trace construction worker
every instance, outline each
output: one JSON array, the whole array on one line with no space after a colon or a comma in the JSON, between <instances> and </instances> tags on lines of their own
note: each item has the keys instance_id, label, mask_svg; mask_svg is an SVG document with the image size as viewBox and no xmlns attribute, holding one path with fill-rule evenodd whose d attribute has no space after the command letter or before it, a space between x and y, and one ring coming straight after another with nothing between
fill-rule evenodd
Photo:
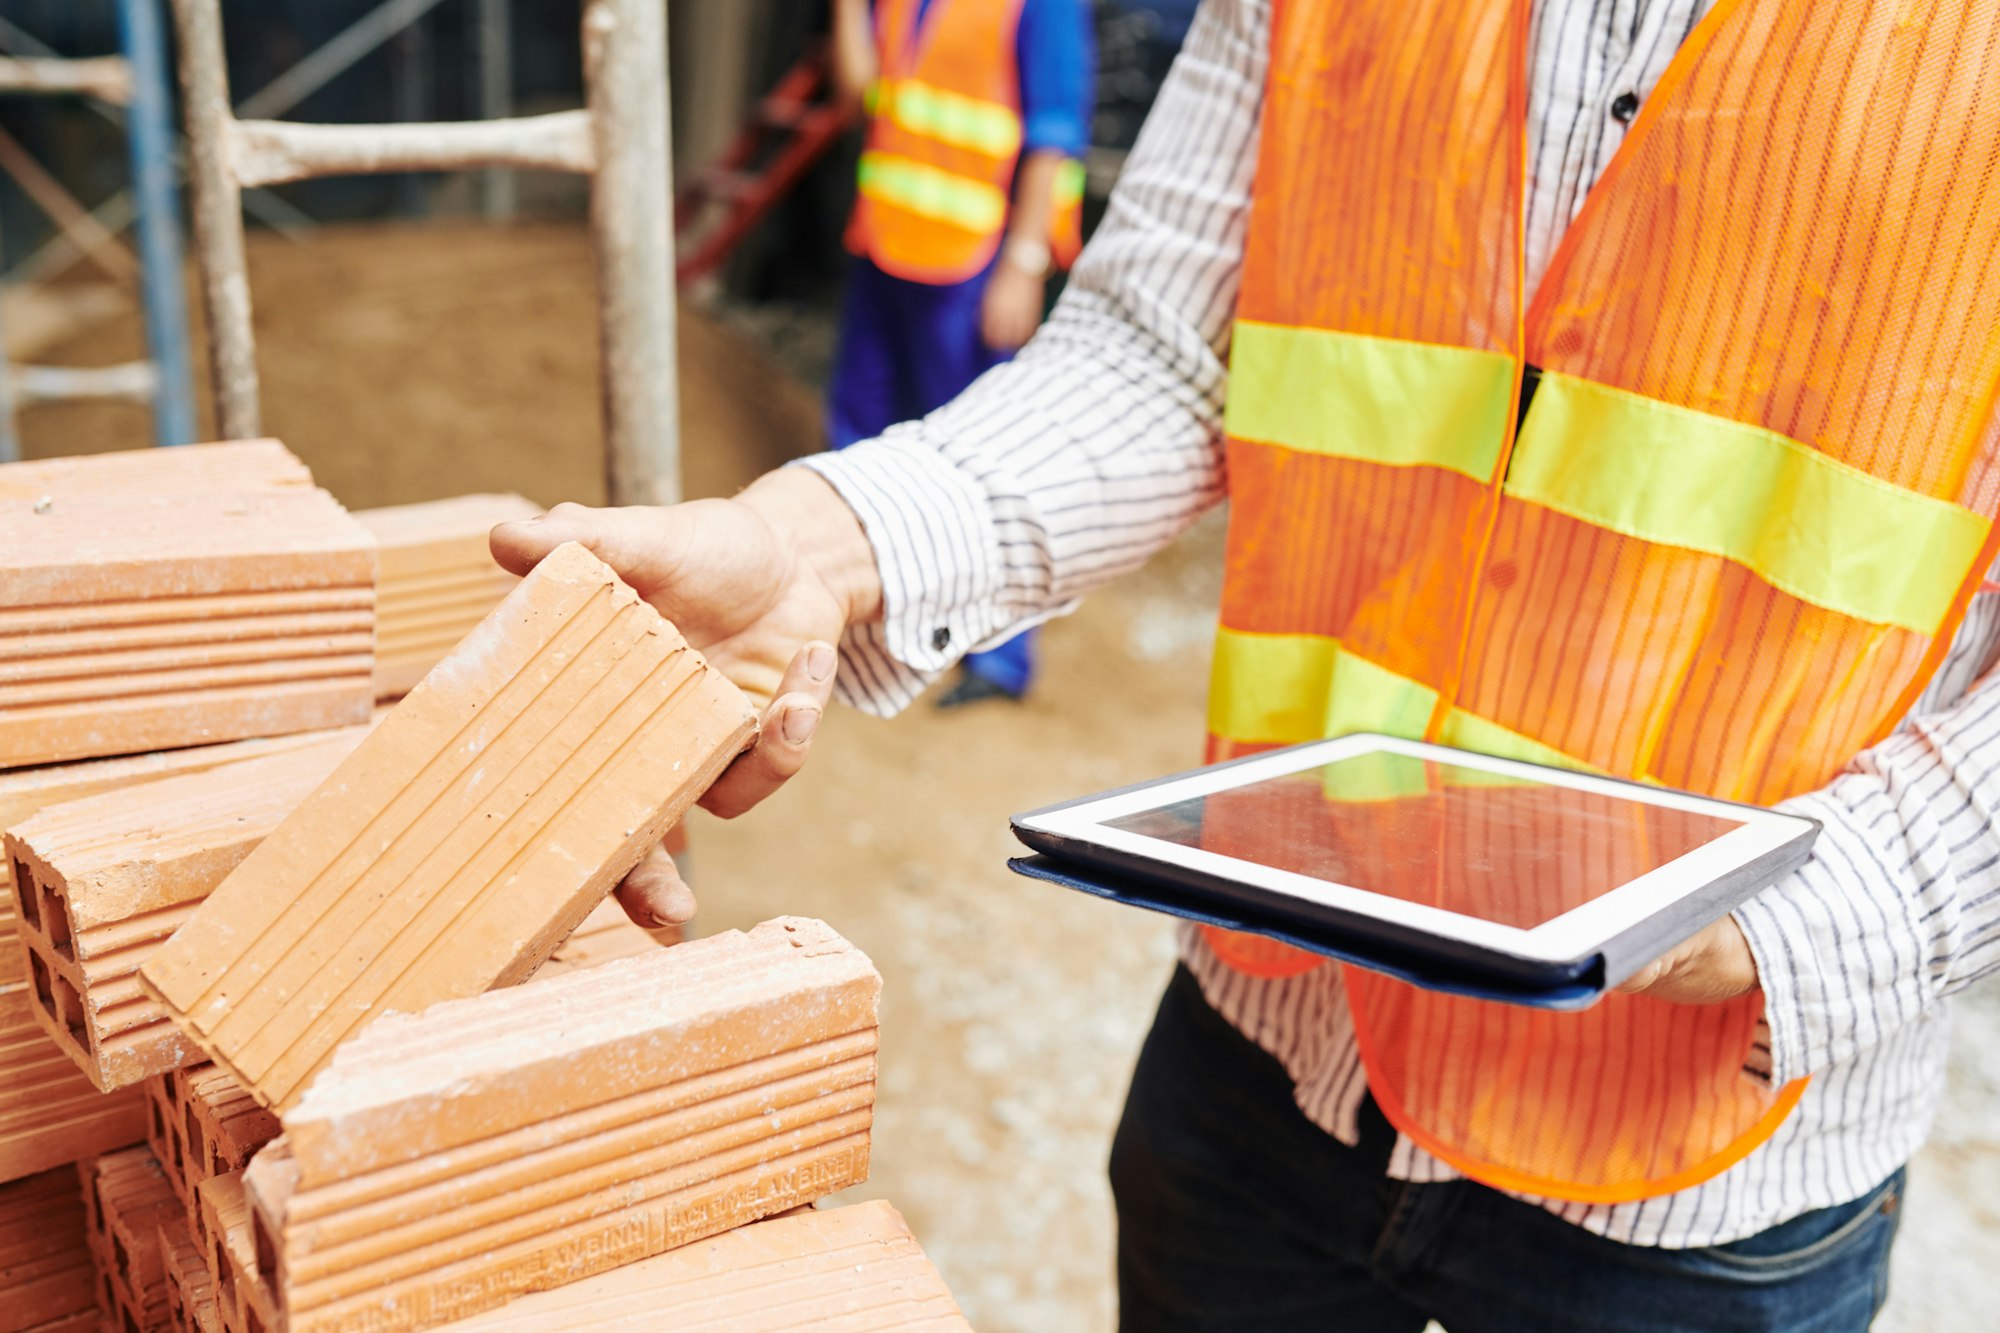
<instances>
[{"instance_id":1,"label":"construction worker","mask_svg":"<svg viewBox=\"0 0 2000 1333\"><path fill-rule=\"evenodd\" d=\"M1024 344L1044 317L1046 280L1057 267L1067 268L1080 244L1083 151L1088 147L1092 98L1092 36L1086 0L837 0L834 12L836 67L842 92L867 107L868 127L847 243L853 255L827 404L828 433L837 450L941 407ZM1033 677L1033 633L1028 631L965 658L961 681L939 701L947 707L991 697L1020 697Z\"/></svg>"},{"instance_id":2,"label":"construction worker","mask_svg":"<svg viewBox=\"0 0 2000 1333\"><path fill-rule=\"evenodd\" d=\"M2000 963L2000 594L1987 582L2000 548L2000 347L1990 330L2000 271L2000 103L1986 95L2000 0L1208 0L1057 311L1021 355L912 428L765 476L736 499L662 509L564 510L495 532L499 557L521 569L565 538L588 542L770 706L763 737L710 798L723 814L742 812L799 768L834 684L865 710L893 712L966 647L1067 609L1081 593L1135 566L1225 495L1232 506L1208 726L1214 756L1364 729L1424 737L1801 811L1823 824L1812 860L1579 1014L1447 998L1227 931L1188 929L1112 1148L1122 1320L1128 1329L1579 1330L1862 1329L1883 1301L1904 1176L1942 1094L1948 999ZM621 890L638 916L685 910L658 860Z\"/></svg>"}]
</instances>

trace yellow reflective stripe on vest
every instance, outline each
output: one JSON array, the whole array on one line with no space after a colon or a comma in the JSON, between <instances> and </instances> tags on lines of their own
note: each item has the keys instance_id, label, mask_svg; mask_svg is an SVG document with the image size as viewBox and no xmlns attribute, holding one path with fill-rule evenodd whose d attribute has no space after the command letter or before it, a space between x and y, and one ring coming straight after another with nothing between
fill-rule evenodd
<instances>
[{"instance_id":1,"label":"yellow reflective stripe on vest","mask_svg":"<svg viewBox=\"0 0 2000 1333\"><path fill-rule=\"evenodd\" d=\"M1084 198L1087 182L1087 170L1083 162L1074 158L1064 158L1057 165L1052 183L1051 208L1057 210L1079 206Z\"/></svg>"},{"instance_id":2,"label":"yellow reflective stripe on vest","mask_svg":"<svg viewBox=\"0 0 2000 1333\"><path fill-rule=\"evenodd\" d=\"M1333 637L1304 634L1265 634L1218 628L1208 708L1208 731L1241 744L1290 744L1366 731L1417 740L1423 736L1438 697L1433 689L1354 654ZM1488 755L1585 771L1592 767L1554 748L1464 710L1449 709L1440 737L1442 743Z\"/></svg>"},{"instance_id":3,"label":"yellow reflective stripe on vest","mask_svg":"<svg viewBox=\"0 0 2000 1333\"><path fill-rule=\"evenodd\" d=\"M1565 375L1548 374L1537 390L1508 470L1506 494L1637 539L1717 555L1744 566L1771 585L1801 600L1867 622L1934 634L1982 546L1989 525L1978 513L1895 486L1776 433Z\"/></svg>"},{"instance_id":4,"label":"yellow reflective stripe on vest","mask_svg":"<svg viewBox=\"0 0 2000 1333\"><path fill-rule=\"evenodd\" d=\"M872 199L982 234L997 233L1004 224L1007 208L1005 196L993 186L898 155L876 152L862 153L858 182L860 191Z\"/></svg>"},{"instance_id":5,"label":"yellow reflective stripe on vest","mask_svg":"<svg viewBox=\"0 0 2000 1333\"><path fill-rule=\"evenodd\" d=\"M871 116L887 116L892 122L914 134L997 158L1010 158L1020 150L1023 134L1022 122L1015 110L1002 104L984 101L913 79L878 80L869 90L865 107Z\"/></svg>"},{"instance_id":6,"label":"yellow reflective stripe on vest","mask_svg":"<svg viewBox=\"0 0 2000 1333\"><path fill-rule=\"evenodd\" d=\"M1235 325L1225 423L1231 437L1302 451L1399 466L1427 465L1457 471L1483 484L1489 482L1498 460L1512 396L1514 361L1499 353L1239 319Z\"/></svg>"}]
</instances>

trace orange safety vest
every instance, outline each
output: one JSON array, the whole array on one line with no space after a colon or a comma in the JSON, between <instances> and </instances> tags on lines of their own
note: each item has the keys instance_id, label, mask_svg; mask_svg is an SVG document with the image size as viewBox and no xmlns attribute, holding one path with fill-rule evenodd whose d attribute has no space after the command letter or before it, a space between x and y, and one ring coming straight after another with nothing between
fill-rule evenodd
<instances>
[{"instance_id":1,"label":"orange safety vest","mask_svg":"<svg viewBox=\"0 0 2000 1333\"><path fill-rule=\"evenodd\" d=\"M876 15L880 74L868 97L870 124L859 170L857 199L847 232L847 247L896 277L942 286L973 278L991 261L1003 237L1023 134L1015 42L1022 0L934 0L919 24L917 0L878 0ZM1081 245L1082 164L1068 159L1057 172L1048 241L1056 263L1067 268Z\"/></svg>"},{"instance_id":2,"label":"orange safety vest","mask_svg":"<svg viewBox=\"0 0 2000 1333\"><path fill-rule=\"evenodd\" d=\"M1896 726L1934 672L1996 550L2000 365L2000 107L1986 70L2000 43L2000 0L1721 0L1688 40L1564 238L1530 305L1522 273L1528 0L1278 0L1226 415L1232 512L1209 716L1212 759L1353 731L1381 731L1766 804L1818 787ZM1666 1194L1714 1176L1769 1138L1802 1094L1744 1074L1764 1000L1692 1007L1614 994L1582 1013L1552 1013L1429 993L1363 970L1342 973L1373 1095L1399 1131L1472 1178L1542 1196L1607 1203ZM1264 939L1209 930L1217 954L1255 976L1295 975L1323 961ZM1523 414L1525 366L1542 371Z\"/></svg>"}]
</instances>

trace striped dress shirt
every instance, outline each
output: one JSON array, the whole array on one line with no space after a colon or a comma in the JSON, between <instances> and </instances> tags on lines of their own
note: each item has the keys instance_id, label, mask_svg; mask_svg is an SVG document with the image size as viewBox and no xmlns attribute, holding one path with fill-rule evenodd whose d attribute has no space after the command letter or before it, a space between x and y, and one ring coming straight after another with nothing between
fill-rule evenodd
<instances>
[{"instance_id":1,"label":"striped dress shirt","mask_svg":"<svg viewBox=\"0 0 2000 1333\"><path fill-rule=\"evenodd\" d=\"M864 524L884 579L885 616L843 642L842 690L851 704L882 715L903 707L964 652L1070 609L1084 592L1138 566L1226 495L1221 426L1229 342L1254 173L1270 20L1270 0L1206 0L1093 238L1052 318L1021 353L938 412L835 455L804 460L836 487ZM1919 704L1896 732L1825 787L1787 804L1825 825L1812 862L1737 911L1766 992L1768 1042L1750 1055L1756 1070L1777 1083L1813 1075L1801 1104L1770 1142L1718 1177L1680 1193L1618 1206L1536 1201L1587 1230L1627 1243L1683 1248L1729 1243L1811 1210L1854 1200L1892 1173L1920 1146L1943 1090L1949 998L2000 962L2000 596L1980 594ZM1703 0L1540 0L1531 33L1526 265L1534 283L1645 99L1709 5ZM1189 930L1182 954L1212 1004L1289 1070L1302 1111L1338 1140L1353 1144L1366 1081L1336 967L1269 982L1225 968ZM1453 1171L1406 1139L1397 1143L1389 1173L1412 1182L1452 1179Z\"/></svg>"}]
</instances>

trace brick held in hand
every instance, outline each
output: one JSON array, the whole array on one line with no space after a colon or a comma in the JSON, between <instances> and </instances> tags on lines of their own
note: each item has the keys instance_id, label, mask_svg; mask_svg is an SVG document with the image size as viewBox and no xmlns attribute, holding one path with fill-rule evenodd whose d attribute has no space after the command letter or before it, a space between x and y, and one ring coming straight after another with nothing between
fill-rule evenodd
<instances>
[{"instance_id":1,"label":"brick held in hand","mask_svg":"<svg viewBox=\"0 0 2000 1333\"><path fill-rule=\"evenodd\" d=\"M141 977L199 1044L268 1106L285 1112L342 1042L386 1010L409 1011L527 979L755 736L750 703L605 565L579 545L566 544L548 556L465 642L389 713L319 791L233 872L172 940L141 967Z\"/></svg>"},{"instance_id":2,"label":"brick held in hand","mask_svg":"<svg viewBox=\"0 0 2000 1333\"><path fill-rule=\"evenodd\" d=\"M0 988L0 1181L14 1180L140 1142L146 1134L146 1110L141 1088L135 1087L108 1094L98 1091L66 1053L49 1038L35 1015L36 1002L27 986Z\"/></svg>"},{"instance_id":3,"label":"brick held in hand","mask_svg":"<svg viewBox=\"0 0 2000 1333\"><path fill-rule=\"evenodd\" d=\"M895 1208L876 1201L766 1220L566 1286L526 1296L500 1308L449 1326L453 1333L537 1333L557 1329L578 1331L642 1328L669 1309L675 1333L883 1333L887 1330L971 1331L950 1292Z\"/></svg>"},{"instance_id":4,"label":"brick held in hand","mask_svg":"<svg viewBox=\"0 0 2000 1333\"><path fill-rule=\"evenodd\" d=\"M5 849L13 870L21 942L27 953L37 1013L49 1035L103 1091L131 1086L198 1056L196 1047L176 1028L159 1002L141 990L136 976L141 963L192 915L213 888L357 747L366 729L354 728L312 745L117 789L43 809L5 835Z\"/></svg>"},{"instance_id":5,"label":"brick held in hand","mask_svg":"<svg viewBox=\"0 0 2000 1333\"><path fill-rule=\"evenodd\" d=\"M66 475L50 479L48 464L0 464L0 769L362 723L372 702L374 541L328 494L306 484L206 482L202 451L170 450L69 461Z\"/></svg>"},{"instance_id":6,"label":"brick held in hand","mask_svg":"<svg viewBox=\"0 0 2000 1333\"><path fill-rule=\"evenodd\" d=\"M81 1189L76 1170L65 1166L0 1186L0 1327L12 1329L96 1331L99 1313L95 1293L95 1264L87 1242Z\"/></svg>"},{"instance_id":7,"label":"brick held in hand","mask_svg":"<svg viewBox=\"0 0 2000 1333\"><path fill-rule=\"evenodd\" d=\"M498 523L535 517L542 508L516 494L480 494L355 512L354 517L375 536L378 547L375 686L377 698L393 698L407 692L500 602L519 580L492 560L487 537Z\"/></svg>"},{"instance_id":8,"label":"brick held in hand","mask_svg":"<svg viewBox=\"0 0 2000 1333\"><path fill-rule=\"evenodd\" d=\"M803 1204L866 1179L875 1088L879 976L866 957L819 921L786 918L523 986L379 1020L345 1045L285 1121L286 1135L258 1154L245 1174L292 1333L362 1327L386 1330L432 1327L520 1293L570 1282Z\"/></svg>"}]
</instances>

